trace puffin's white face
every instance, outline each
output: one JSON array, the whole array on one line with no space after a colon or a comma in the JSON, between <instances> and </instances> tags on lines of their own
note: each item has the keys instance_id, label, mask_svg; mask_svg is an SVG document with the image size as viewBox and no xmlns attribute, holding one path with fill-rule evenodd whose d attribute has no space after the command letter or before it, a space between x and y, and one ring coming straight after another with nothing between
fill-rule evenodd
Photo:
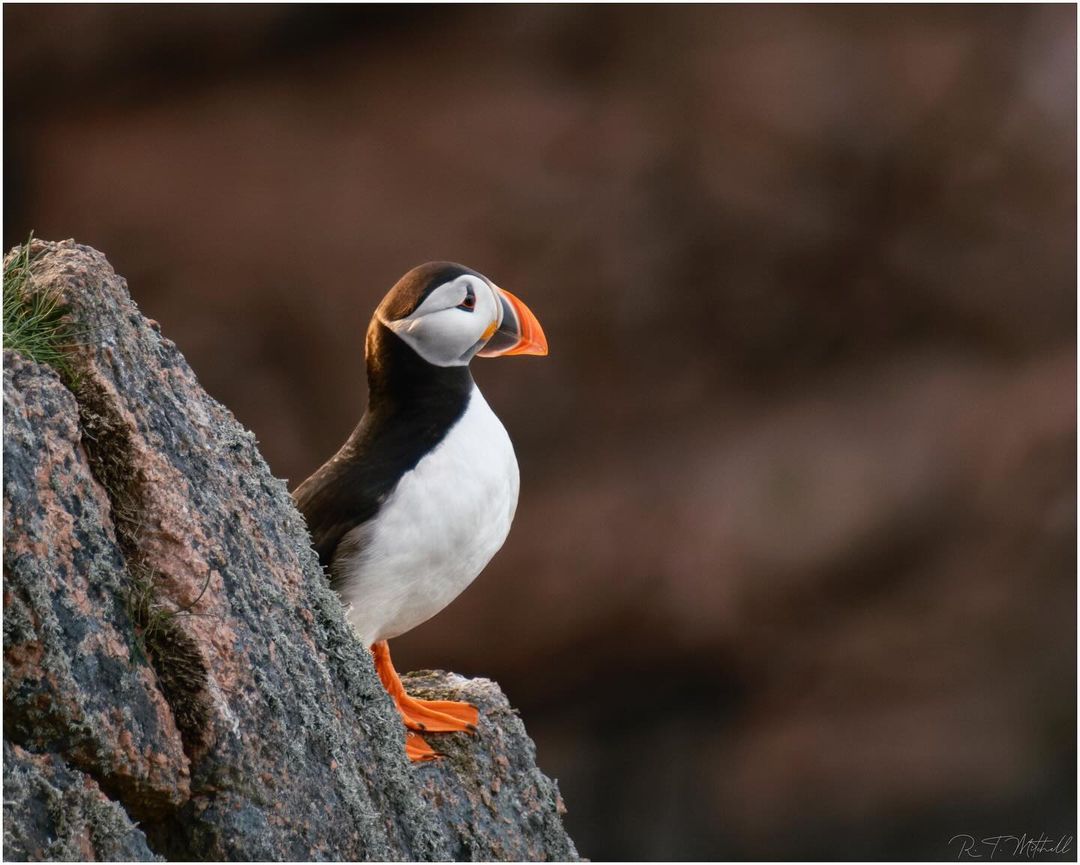
<instances>
[{"instance_id":1,"label":"puffin's white face","mask_svg":"<svg viewBox=\"0 0 1080 865\"><path fill-rule=\"evenodd\" d=\"M381 320L430 364L443 367L467 365L499 327L503 318L503 307L498 298L497 289L479 275L465 274L436 287L409 316L392 321Z\"/></svg>"},{"instance_id":2,"label":"puffin's white face","mask_svg":"<svg viewBox=\"0 0 1080 865\"><path fill-rule=\"evenodd\" d=\"M518 354L547 355L547 341L535 316L519 299L474 271L463 273L461 266L445 263L430 263L410 271L388 295L377 311L377 320L390 329L428 363L442 367L467 366L475 355L490 357ZM442 271L447 278L429 291L411 313L395 318L393 310L408 302L408 296L430 279L431 270Z\"/></svg>"}]
</instances>

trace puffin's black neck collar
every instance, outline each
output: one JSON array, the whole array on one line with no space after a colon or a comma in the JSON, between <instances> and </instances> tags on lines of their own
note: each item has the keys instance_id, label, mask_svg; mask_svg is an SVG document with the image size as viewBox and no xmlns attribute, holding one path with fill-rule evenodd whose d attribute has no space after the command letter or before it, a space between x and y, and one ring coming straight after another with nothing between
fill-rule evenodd
<instances>
[{"instance_id":1,"label":"puffin's black neck collar","mask_svg":"<svg viewBox=\"0 0 1080 865\"><path fill-rule=\"evenodd\" d=\"M369 413L410 414L414 411L421 412L433 421L444 418L448 427L463 412L474 385L468 366L439 367L426 361L376 317L369 328L366 349L367 375L369 391Z\"/></svg>"}]
</instances>

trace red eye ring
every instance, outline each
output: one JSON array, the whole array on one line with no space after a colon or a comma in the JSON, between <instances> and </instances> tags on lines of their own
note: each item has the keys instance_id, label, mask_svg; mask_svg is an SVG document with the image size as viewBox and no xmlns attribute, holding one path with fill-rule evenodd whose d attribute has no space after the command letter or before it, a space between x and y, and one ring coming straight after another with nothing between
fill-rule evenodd
<instances>
[{"instance_id":1,"label":"red eye ring","mask_svg":"<svg viewBox=\"0 0 1080 865\"><path fill-rule=\"evenodd\" d=\"M467 291L466 296L462 303L457 308L471 311L475 309L476 303L475 293L471 285L467 285L466 289Z\"/></svg>"}]
</instances>

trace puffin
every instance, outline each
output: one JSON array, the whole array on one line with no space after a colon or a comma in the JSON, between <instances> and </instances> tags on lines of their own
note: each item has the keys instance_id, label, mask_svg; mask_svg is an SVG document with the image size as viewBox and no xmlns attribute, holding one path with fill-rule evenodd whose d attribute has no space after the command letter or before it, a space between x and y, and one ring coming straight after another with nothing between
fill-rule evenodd
<instances>
[{"instance_id":1,"label":"puffin","mask_svg":"<svg viewBox=\"0 0 1080 865\"><path fill-rule=\"evenodd\" d=\"M314 547L358 637L371 650L377 674L405 723L405 753L413 762L438 759L439 755L420 734L477 730L478 708L466 702L418 699L408 695L391 661L388 642L435 616L471 584L506 541L519 499L519 468L509 435L478 389L469 368L473 357L546 356L548 343L538 319L521 300L480 273L457 263L438 261L414 267L393 286L376 309L366 332L365 350L368 402L362 417L340 449L292 494L307 523Z\"/></svg>"}]
</instances>

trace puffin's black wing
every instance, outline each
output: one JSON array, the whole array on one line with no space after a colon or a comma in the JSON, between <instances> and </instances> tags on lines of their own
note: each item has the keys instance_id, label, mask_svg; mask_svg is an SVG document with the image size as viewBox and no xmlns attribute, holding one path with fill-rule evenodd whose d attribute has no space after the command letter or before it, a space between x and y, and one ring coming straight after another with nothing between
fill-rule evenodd
<instances>
[{"instance_id":1,"label":"puffin's black wing","mask_svg":"<svg viewBox=\"0 0 1080 865\"><path fill-rule=\"evenodd\" d=\"M350 438L341 451L296 489L293 495L296 505L306 520L315 549L324 568L329 570L340 541L349 531L374 517L388 490L372 483L371 473L354 453L354 438Z\"/></svg>"}]
</instances>

